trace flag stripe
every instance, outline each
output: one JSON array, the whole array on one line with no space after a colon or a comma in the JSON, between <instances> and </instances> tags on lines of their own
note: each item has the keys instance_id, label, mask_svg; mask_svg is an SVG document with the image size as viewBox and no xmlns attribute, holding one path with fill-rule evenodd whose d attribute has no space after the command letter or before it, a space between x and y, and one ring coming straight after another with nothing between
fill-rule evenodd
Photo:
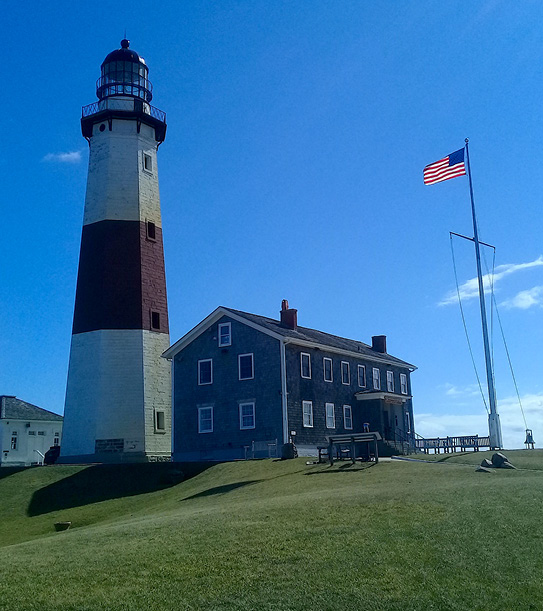
<instances>
[{"instance_id":1,"label":"flag stripe","mask_svg":"<svg viewBox=\"0 0 543 611\"><path fill-rule=\"evenodd\" d=\"M459 176L466 174L464 159L464 150L460 149L446 157L426 166L424 169L424 184L430 185ZM451 160L454 163L451 165Z\"/></svg>"}]
</instances>

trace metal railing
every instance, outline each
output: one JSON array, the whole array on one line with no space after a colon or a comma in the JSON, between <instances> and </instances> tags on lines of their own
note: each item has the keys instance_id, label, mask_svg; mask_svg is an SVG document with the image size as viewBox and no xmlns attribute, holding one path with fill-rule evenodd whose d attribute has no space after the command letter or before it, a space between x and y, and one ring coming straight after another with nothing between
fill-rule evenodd
<instances>
[{"instance_id":1,"label":"metal railing","mask_svg":"<svg viewBox=\"0 0 543 611\"><path fill-rule=\"evenodd\" d=\"M142 112L147 115L164 123L166 122L166 113L155 107L138 99L127 97L126 100L112 100L106 99L89 104L82 108L82 117L85 118L106 110L113 110L123 112Z\"/></svg>"}]
</instances>

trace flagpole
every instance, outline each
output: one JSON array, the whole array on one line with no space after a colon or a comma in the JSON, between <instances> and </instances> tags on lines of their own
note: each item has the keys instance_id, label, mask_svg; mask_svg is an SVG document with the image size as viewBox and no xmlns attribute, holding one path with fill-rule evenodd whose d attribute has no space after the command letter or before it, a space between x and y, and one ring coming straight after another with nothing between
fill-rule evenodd
<instances>
[{"instance_id":1,"label":"flagpole","mask_svg":"<svg viewBox=\"0 0 543 611\"><path fill-rule=\"evenodd\" d=\"M490 442L491 449L500 449L503 447L500 420L496 405L496 396L489 343L485 301L483 281L481 267L481 262L479 240L473 193L472 180L469 157L468 138L465 138L465 145L470 193L476 258L480 303L482 328L489 400L490 412L488 418Z\"/></svg>"}]
</instances>

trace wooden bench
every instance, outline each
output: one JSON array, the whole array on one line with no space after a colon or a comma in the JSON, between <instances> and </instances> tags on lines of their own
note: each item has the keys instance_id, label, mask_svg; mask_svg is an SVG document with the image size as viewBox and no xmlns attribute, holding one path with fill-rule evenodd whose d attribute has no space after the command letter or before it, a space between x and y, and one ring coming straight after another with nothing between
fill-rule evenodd
<instances>
[{"instance_id":1,"label":"wooden bench","mask_svg":"<svg viewBox=\"0 0 543 611\"><path fill-rule=\"evenodd\" d=\"M377 432L367 432L365 433L356 433L336 435L329 436L327 449L329 462L333 466L334 458L334 446L349 445L350 447L350 454L351 460L354 464L356 460L356 443L367 443L373 446L374 455L376 464L379 460L377 442L382 439L381 435ZM319 462L320 462L322 454L321 448L319 446ZM368 455L371 451L371 448L368 453Z\"/></svg>"}]
</instances>

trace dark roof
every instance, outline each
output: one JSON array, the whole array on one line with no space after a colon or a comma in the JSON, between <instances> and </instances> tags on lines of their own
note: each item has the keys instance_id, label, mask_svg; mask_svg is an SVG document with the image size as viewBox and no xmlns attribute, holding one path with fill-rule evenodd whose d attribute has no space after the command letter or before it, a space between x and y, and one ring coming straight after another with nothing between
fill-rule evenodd
<instances>
[{"instance_id":1,"label":"dark roof","mask_svg":"<svg viewBox=\"0 0 543 611\"><path fill-rule=\"evenodd\" d=\"M373 350L372 347L362 342L333 335L313 329L297 326L296 330L291 329L282 325L280 321L272 319L266 317L229 308L223 306L223 309L231 312L280 335L298 340L311 342L354 353L374 359L387 360L392 364L396 364L405 367L414 368L414 366L387 353L383 353Z\"/></svg>"},{"instance_id":2,"label":"dark roof","mask_svg":"<svg viewBox=\"0 0 543 611\"><path fill-rule=\"evenodd\" d=\"M107 55L102 64L102 66L107 63L114 61L127 61L137 63L143 63L145 66L145 61L133 50L128 48L129 46L129 41L125 39L121 42L121 48L113 51Z\"/></svg>"},{"instance_id":3,"label":"dark roof","mask_svg":"<svg viewBox=\"0 0 543 611\"><path fill-rule=\"evenodd\" d=\"M1 395L0 398L0 419L7 419L29 420L52 421L63 421L63 416L54 413L36 406L27 402L21 400L14 396Z\"/></svg>"}]
</instances>

